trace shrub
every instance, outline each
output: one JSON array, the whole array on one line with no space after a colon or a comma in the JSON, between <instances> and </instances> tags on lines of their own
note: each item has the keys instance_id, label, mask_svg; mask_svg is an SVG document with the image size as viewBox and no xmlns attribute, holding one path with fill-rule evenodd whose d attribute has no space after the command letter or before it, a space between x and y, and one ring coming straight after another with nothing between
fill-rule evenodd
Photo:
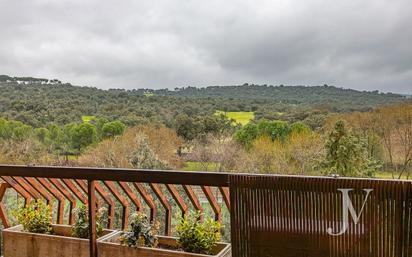
<instances>
[{"instance_id":1,"label":"shrub","mask_svg":"<svg viewBox=\"0 0 412 257\"><path fill-rule=\"evenodd\" d=\"M18 222L23 226L23 230L29 232L35 233L48 234L52 232L51 219L52 215L50 206L46 204L46 202L42 200L35 200L29 204L25 207L18 210L16 214Z\"/></svg>"},{"instance_id":2,"label":"shrub","mask_svg":"<svg viewBox=\"0 0 412 257\"><path fill-rule=\"evenodd\" d=\"M89 222L88 209L86 205L82 205L81 207L77 208L72 212L75 216L75 221L73 225L72 226L72 236L80 238L89 238ZM96 233L98 237L102 236L103 232L103 227L102 220L104 209L102 208L97 212L96 217Z\"/></svg>"},{"instance_id":3,"label":"shrub","mask_svg":"<svg viewBox=\"0 0 412 257\"><path fill-rule=\"evenodd\" d=\"M178 244L180 248L187 252L203 254L212 254L213 250L216 246L221 237L220 231L222 227L220 223L211 219L204 220L203 222L200 222L200 213L191 212L191 213L182 218L176 229L178 236Z\"/></svg>"},{"instance_id":4,"label":"shrub","mask_svg":"<svg viewBox=\"0 0 412 257\"><path fill-rule=\"evenodd\" d=\"M121 244L131 247L145 246L148 247L157 247L157 237L156 237L158 226L150 223L146 215L140 212L135 212L131 217L132 221L131 224L131 228L128 232L123 232L120 238Z\"/></svg>"}]
</instances>

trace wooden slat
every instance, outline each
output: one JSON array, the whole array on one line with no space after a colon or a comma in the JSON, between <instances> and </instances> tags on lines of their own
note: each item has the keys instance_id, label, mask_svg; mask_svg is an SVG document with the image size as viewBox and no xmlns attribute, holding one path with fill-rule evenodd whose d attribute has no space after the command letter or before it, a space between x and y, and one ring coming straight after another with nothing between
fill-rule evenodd
<instances>
[{"instance_id":1,"label":"wooden slat","mask_svg":"<svg viewBox=\"0 0 412 257\"><path fill-rule=\"evenodd\" d=\"M27 182L24 178L20 177L13 177L14 180L23 188L34 198L37 199L41 199L41 194Z\"/></svg>"},{"instance_id":2,"label":"wooden slat","mask_svg":"<svg viewBox=\"0 0 412 257\"><path fill-rule=\"evenodd\" d=\"M143 211L143 206L141 202L137 196L133 191L127 182L119 182L119 186L121 187L124 192L134 204L135 206L137 211Z\"/></svg>"},{"instance_id":3,"label":"wooden slat","mask_svg":"<svg viewBox=\"0 0 412 257\"><path fill-rule=\"evenodd\" d=\"M136 190L137 190L144 200L149 207L150 209L150 221L153 222L157 212L157 208L155 203L153 199L147 191L143 186L142 184L138 183L133 183L134 186Z\"/></svg>"},{"instance_id":4,"label":"wooden slat","mask_svg":"<svg viewBox=\"0 0 412 257\"><path fill-rule=\"evenodd\" d=\"M79 190L74 183L74 182L69 179L63 179L61 180L68 189L84 204L87 204L87 198L82 191Z\"/></svg>"},{"instance_id":5,"label":"wooden slat","mask_svg":"<svg viewBox=\"0 0 412 257\"><path fill-rule=\"evenodd\" d=\"M230 203L229 188L225 187L219 187L219 191L221 192L223 199L228 209L230 209Z\"/></svg>"},{"instance_id":6,"label":"wooden slat","mask_svg":"<svg viewBox=\"0 0 412 257\"><path fill-rule=\"evenodd\" d=\"M64 203L65 199L63 195L53 186L53 184L46 179L44 178L36 178L37 181L50 193L58 200L57 221L58 224L63 224L64 218Z\"/></svg>"},{"instance_id":7,"label":"wooden slat","mask_svg":"<svg viewBox=\"0 0 412 257\"><path fill-rule=\"evenodd\" d=\"M111 197L111 195L103 186L98 183L95 183L95 189L96 191L101 197L108 207L107 209L108 213L108 222L107 224L108 228L113 229L114 225L115 213L115 203ZM83 180L75 180L75 182L87 195L87 185L85 181ZM99 206L97 199L96 202L97 206Z\"/></svg>"},{"instance_id":8,"label":"wooden slat","mask_svg":"<svg viewBox=\"0 0 412 257\"><path fill-rule=\"evenodd\" d=\"M171 218L172 210L171 206L166 197L163 193L159 185L157 184L150 184L150 186L151 188L158 198L165 210L165 233L166 235L170 235L171 233Z\"/></svg>"},{"instance_id":9,"label":"wooden slat","mask_svg":"<svg viewBox=\"0 0 412 257\"><path fill-rule=\"evenodd\" d=\"M125 230L127 229L128 223L128 219L130 211L129 210L129 204L127 199L118 191L114 182L110 181L105 181L103 182L110 191L120 203L121 204L123 209L122 218L122 229Z\"/></svg>"},{"instance_id":10,"label":"wooden slat","mask_svg":"<svg viewBox=\"0 0 412 257\"><path fill-rule=\"evenodd\" d=\"M32 198L30 194L15 181L12 177L4 176L1 178L8 183L13 189L25 199L25 205L30 202Z\"/></svg>"},{"instance_id":11,"label":"wooden slat","mask_svg":"<svg viewBox=\"0 0 412 257\"><path fill-rule=\"evenodd\" d=\"M166 187L179 207L180 208L182 212L182 216L186 215L188 210L188 208L185 202L182 197L179 193L175 185L166 184Z\"/></svg>"},{"instance_id":12,"label":"wooden slat","mask_svg":"<svg viewBox=\"0 0 412 257\"><path fill-rule=\"evenodd\" d=\"M34 178L26 177L28 178L21 178L24 179L26 183L28 183L31 188L40 194L47 202L51 207L53 203L53 199L54 199L46 189Z\"/></svg>"},{"instance_id":13,"label":"wooden slat","mask_svg":"<svg viewBox=\"0 0 412 257\"><path fill-rule=\"evenodd\" d=\"M183 185L183 187L190 200L194 207L196 211L202 212L203 210L202 206L198 198L198 197L194 191L192 187L193 186L187 185Z\"/></svg>"},{"instance_id":14,"label":"wooden slat","mask_svg":"<svg viewBox=\"0 0 412 257\"><path fill-rule=\"evenodd\" d=\"M76 201L76 197L71 193L73 192L69 191L59 179L55 179L51 178L50 180L49 178L50 183L54 185L59 192L64 195L65 198L70 202L69 207L69 216L68 218L69 224L73 224L74 222L74 218L73 211L76 207L77 202ZM46 180L48 179L43 179Z\"/></svg>"},{"instance_id":15,"label":"wooden slat","mask_svg":"<svg viewBox=\"0 0 412 257\"><path fill-rule=\"evenodd\" d=\"M221 221L222 217L221 216L221 209L216 198L212 192L210 187L206 186L202 186L201 188L209 202L215 214L215 220L220 221Z\"/></svg>"}]
</instances>

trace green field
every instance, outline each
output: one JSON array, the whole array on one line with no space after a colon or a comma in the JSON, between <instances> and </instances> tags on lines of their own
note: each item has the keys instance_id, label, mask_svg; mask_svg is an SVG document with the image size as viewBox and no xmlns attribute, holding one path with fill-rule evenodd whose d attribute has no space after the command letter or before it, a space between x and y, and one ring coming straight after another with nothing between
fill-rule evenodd
<instances>
[{"instance_id":1,"label":"green field","mask_svg":"<svg viewBox=\"0 0 412 257\"><path fill-rule=\"evenodd\" d=\"M144 95L146 97L151 97L155 95L153 92L145 92Z\"/></svg>"},{"instance_id":2,"label":"green field","mask_svg":"<svg viewBox=\"0 0 412 257\"><path fill-rule=\"evenodd\" d=\"M96 119L96 117L94 116L82 116L82 120L84 123L88 123L91 122L91 121Z\"/></svg>"},{"instance_id":3,"label":"green field","mask_svg":"<svg viewBox=\"0 0 412 257\"><path fill-rule=\"evenodd\" d=\"M234 119L236 122L241 124L242 126L245 125L254 119L254 113L252 112L231 112L217 111L216 110L215 115L219 115L222 114L229 118Z\"/></svg>"}]
</instances>

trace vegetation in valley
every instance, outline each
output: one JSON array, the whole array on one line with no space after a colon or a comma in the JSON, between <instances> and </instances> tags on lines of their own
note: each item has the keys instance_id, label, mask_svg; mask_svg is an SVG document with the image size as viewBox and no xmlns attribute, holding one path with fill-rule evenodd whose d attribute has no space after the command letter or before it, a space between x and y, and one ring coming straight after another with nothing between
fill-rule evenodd
<instances>
[{"instance_id":1,"label":"vegetation in valley","mask_svg":"<svg viewBox=\"0 0 412 257\"><path fill-rule=\"evenodd\" d=\"M278 119L292 122L306 119L311 122L318 119L323 113L334 112L369 111L379 106L405 101L405 96L395 94L374 92L364 92L327 86L312 87L296 86L283 86L251 85L247 84L240 86L198 88L190 87L180 88L173 90L149 90L143 89L131 90L115 89L105 90L89 87L80 87L62 83L57 83L43 79L27 78L5 78L0 80L0 116L6 119L20 121L35 128L46 127L51 124L64 125L71 123L80 123L96 117L103 118L111 121L119 120L128 126L150 123L161 123L169 127L174 127L179 115L186 115L192 118L211 116L218 110L225 112L253 112L255 119L266 118L271 120Z\"/></svg>"},{"instance_id":2,"label":"vegetation in valley","mask_svg":"<svg viewBox=\"0 0 412 257\"><path fill-rule=\"evenodd\" d=\"M390 172L393 177L408 177L411 170L411 103L404 96L375 92L362 92L326 86L315 87L263 86L245 84L241 86L196 88L188 87L172 90L103 90L87 87L77 87L54 80L27 78L13 78L2 75L0 85L0 159L1 163L64 165L158 169L174 169L296 174L338 174L344 176L373 176Z\"/></svg>"}]
</instances>

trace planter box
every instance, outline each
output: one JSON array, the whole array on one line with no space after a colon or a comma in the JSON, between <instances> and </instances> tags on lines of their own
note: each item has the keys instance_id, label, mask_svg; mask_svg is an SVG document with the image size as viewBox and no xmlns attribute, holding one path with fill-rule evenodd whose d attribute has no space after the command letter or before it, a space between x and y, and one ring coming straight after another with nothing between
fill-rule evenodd
<instances>
[{"instance_id":1,"label":"planter box","mask_svg":"<svg viewBox=\"0 0 412 257\"><path fill-rule=\"evenodd\" d=\"M65 225L53 225L53 234L43 234L31 233L22 231L22 224L8 229L4 229L2 233L3 237L3 244L4 248L3 253L4 257L74 257L89 257L89 240L79 238L71 237L71 226ZM104 236L112 232L111 230L104 230Z\"/></svg>"},{"instance_id":2,"label":"planter box","mask_svg":"<svg viewBox=\"0 0 412 257\"><path fill-rule=\"evenodd\" d=\"M123 232L119 231L101 238L97 245L98 249L99 257L112 257L116 256L129 257L212 257L210 256L219 257L231 257L231 249L230 244L223 243L219 243L214 251L214 255L209 255L190 253L177 250L172 250L159 248L137 247L138 248L132 247L124 246L119 243L119 236ZM177 243L177 238L173 237L159 236L158 237L159 244L171 247L171 248L176 247Z\"/></svg>"}]
</instances>

